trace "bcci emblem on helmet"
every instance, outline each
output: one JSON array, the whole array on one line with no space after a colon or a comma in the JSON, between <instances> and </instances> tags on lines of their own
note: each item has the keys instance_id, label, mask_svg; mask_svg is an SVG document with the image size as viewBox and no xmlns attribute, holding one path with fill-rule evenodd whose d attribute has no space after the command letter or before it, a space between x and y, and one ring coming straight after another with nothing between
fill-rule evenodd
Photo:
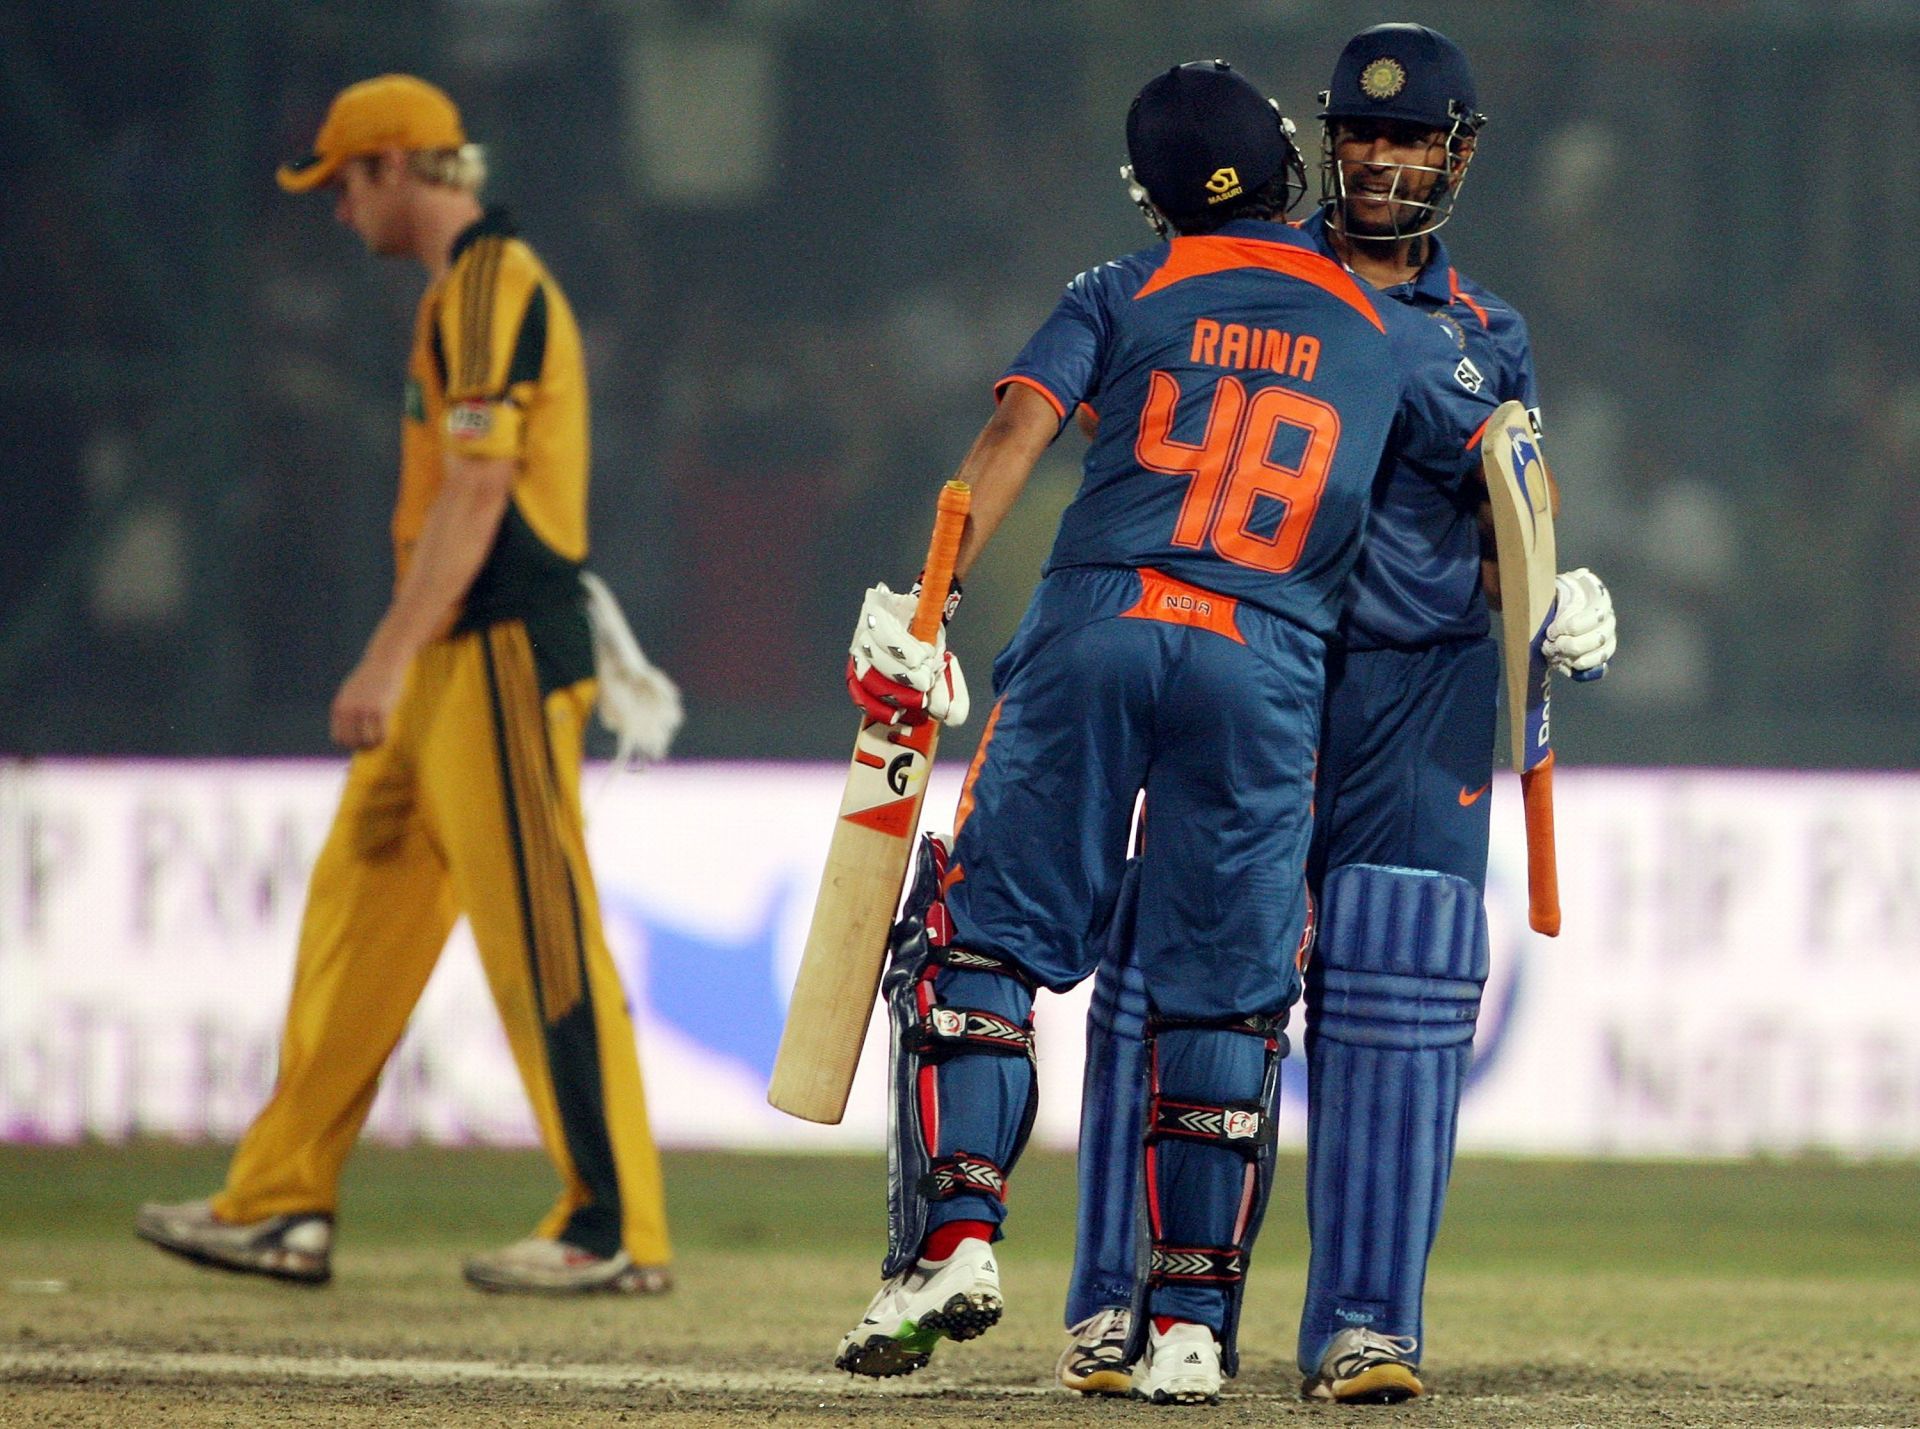
<instances>
[{"instance_id":1,"label":"bcci emblem on helmet","mask_svg":"<svg viewBox=\"0 0 1920 1429\"><path fill-rule=\"evenodd\" d=\"M1407 83L1407 71L1400 62L1389 56L1382 56L1367 64L1359 76L1359 86L1364 94L1375 100L1387 100L1399 94Z\"/></svg>"}]
</instances>

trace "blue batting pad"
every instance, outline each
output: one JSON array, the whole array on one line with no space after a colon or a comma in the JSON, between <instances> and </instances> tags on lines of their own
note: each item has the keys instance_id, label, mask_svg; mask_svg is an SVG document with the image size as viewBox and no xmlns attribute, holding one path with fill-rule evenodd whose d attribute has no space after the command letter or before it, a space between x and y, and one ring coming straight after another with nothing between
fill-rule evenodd
<instances>
[{"instance_id":1,"label":"blue batting pad","mask_svg":"<svg viewBox=\"0 0 1920 1429\"><path fill-rule=\"evenodd\" d=\"M1134 1297L1136 1273L1136 1218L1147 1083L1144 1036L1148 1005L1145 976L1133 961L1132 933L1140 870L1138 859L1131 860L1124 875L1105 957L1095 976L1088 1016L1078 1167L1078 1209L1074 1265L1066 1303L1066 1323L1069 1329L1104 1309L1129 1307Z\"/></svg>"},{"instance_id":2,"label":"blue batting pad","mask_svg":"<svg viewBox=\"0 0 1920 1429\"><path fill-rule=\"evenodd\" d=\"M1258 1231L1271 1183L1271 1117L1275 1109L1279 1060L1285 1053L1284 1033L1272 1052L1260 1038L1222 1028L1190 1025L1161 1028L1155 1036L1159 1066L1158 1096L1170 1102L1262 1108L1266 1129L1256 1155L1242 1155L1221 1146L1164 1138L1148 1152L1157 1173L1149 1176L1144 1201L1158 1203L1162 1243L1173 1247L1240 1248L1243 1260ZM1172 1284L1153 1286L1146 1308L1152 1313L1209 1325L1223 1342L1223 1362L1230 1372L1241 1285Z\"/></svg>"},{"instance_id":3,"label":"blue batting pad","mask_svg":"<svg viewBox=\"0 0 1920 1429\"><path fill-rule=\"evenodd\" d=\"M1344 866L1329 873L1323 887L1319 952L1308 978L1309 1141L1308 1207L1312 1252L1297 1354L1302 1372L1313 1373L1334 1333L1355 1326L1420 1339L1426 1261L1439 1226L1454 1148L1459 1100L1489 961L1484 911L1478 890L1459 876L1365 864Z\"/></svg>"}]
</instances>

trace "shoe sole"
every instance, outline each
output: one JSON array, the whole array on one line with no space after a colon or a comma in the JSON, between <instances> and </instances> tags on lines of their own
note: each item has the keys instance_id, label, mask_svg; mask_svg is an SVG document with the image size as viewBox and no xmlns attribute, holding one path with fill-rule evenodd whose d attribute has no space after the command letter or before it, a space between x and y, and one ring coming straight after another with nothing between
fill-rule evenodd
<instances>
[{"instance_id":1,"label":"shoe sole","mask_svg":"<svg viewBox=\"0 0 1920 1429\"><path fill-rule=\"evenodd\" d=\"M894 1336L875 1334L861 1343L844 1347L834 1362L837 1369L864 1377L882 1378L910 1374L926 1366L936 1345L942 1338L963 1341L979 1337L999 1322L1004 1308L1002 1300L995 1294L978 1292L952 1296L943 1306L904 1326Z\"/></svg>"},{"instance_id":2,"label":"shoe sole","mask_svg":"<svg viewBox=\"0 0 1920 1429\"><path fill-rule=\"evenodd\" d=\"M316 1268L304 1269L234 1258L228 1254L186 1241L169 1238L162 1232L151 1227L136 1226L137 1237L166 1252L200 1266L238 1274L250 1274L291 1284L312 1287L324 1286L331 1281L331 1265L323 1263Z\"/></svg>"},{"instance_id":3,"label":"shoe sole","mask_svg":"<svg viewBox=\"0 0 1920 1429\"><path fill-rule=\"evenodd\" d=\"M671 1276L654 1268L641 1273L625 1272L606 1280L582 1284L543 1284L505 1277L491 1276L486 1272L463 1266L462 1277L472 1287L488 1294L521 1294L560 1298L590 1295L644 1295L663 1294L672 1288Z\"/></svg>"},{"instance_id":4,"label":"shoe sole","mask_svg":"<svg viewBox=\"0 0 1920 1429\"><path fill-rule=\"evenodd\" d=\"M1064 1388L1087 1396L1128 1397L1133 1392L1132 1376L1124 1370L1100 1369L1080 1376L1068 1371L1060 1373L1060 1381Z\"/></svg>"},{"instance_id":5,"label":"shoe sole","mask_svg":"<svg viewBox=\"0 0 1920 1429\"><path fill-rule=\"evenodd\" d=\"M1160 1406L1184 1406L1217 1405L1220 1401L1220 1393L1196 1390L1184 1391L1155 1390L1150 1396L1151 1403ZM1136 1392L1136 1397L1143 1399L1150 1398L1143 1392Z\"/></svg>"}]
</instances>

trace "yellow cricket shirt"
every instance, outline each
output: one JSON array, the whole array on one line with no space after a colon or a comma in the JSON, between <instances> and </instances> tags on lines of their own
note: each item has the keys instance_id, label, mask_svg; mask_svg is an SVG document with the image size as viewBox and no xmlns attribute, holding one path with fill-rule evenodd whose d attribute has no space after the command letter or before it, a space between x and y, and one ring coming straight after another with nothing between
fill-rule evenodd
<instances>
[{"instance_id":1,"label":"yellow cricket shirt","mask_svg":"<svg viewBox=\"0 0 1920 1429\"><path fill-rule=\"evenodd\" d=\"M546 691L592 675L591 647L578 577L587 553L588 425L587 383L578 327L563 293L501 208L492 208L454 241L449 269L421 298L410 352L399 493L392 524L397 580L404 572L441 483L448 452L515 459L517 467L509 504L496 539L456 618L455 631L475 630L512 618L526 623Z\"/></svg>"}]
</instances>

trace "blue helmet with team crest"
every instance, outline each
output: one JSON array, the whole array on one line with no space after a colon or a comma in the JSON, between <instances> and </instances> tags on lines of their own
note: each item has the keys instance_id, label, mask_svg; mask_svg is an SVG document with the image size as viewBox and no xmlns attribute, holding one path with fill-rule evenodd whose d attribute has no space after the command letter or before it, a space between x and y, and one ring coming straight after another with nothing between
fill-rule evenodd
<instances>
[{"instance_id":1,"label":"blue helmet with team crest","mask_svg":"<svg viewBox=\"0 0 1920 1429\"><path fill-rule=\"evenodd\" d=\"M1477 91L1466 55L1455 42L1429 26L1390 22L1361 31L1347 43L1336 62L1329 89L1322 92L1322 198L1330 224L1344 229L1352 170L1364 169L1386 185L1379 195L1391 216L1387 231L1352 236L1398 240L1433 232L1449 219L1485 116L1478 109ZM1342 136L1384 134L1427 135L1435 152L1431 163L1340 164L1335 155L1336 140Z\"/></svg>"},{"instance_id":2,"label":"blue helmet with team crest","mask_svg":"<svg viewBox=\"0 0 1920 1429\"><path fill-rule=\"evenodd\" d=\"M1273 102L1223 60L1178 64L1150 80L1132 101L1125 124L1129 163L1122 171L1132 195L1158 232L1205 233L1234 217L1282 217L1305 191L1305 166L1293 139L1294 127Z\"/></svg>"}]
</instances>

